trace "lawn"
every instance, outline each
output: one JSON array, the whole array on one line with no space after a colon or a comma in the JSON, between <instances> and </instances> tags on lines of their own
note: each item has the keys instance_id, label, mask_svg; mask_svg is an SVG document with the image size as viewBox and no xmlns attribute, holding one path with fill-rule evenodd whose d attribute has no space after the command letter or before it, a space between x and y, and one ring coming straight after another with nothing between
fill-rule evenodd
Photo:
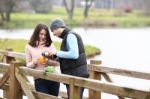
<instances>
[{"instance_id":1,"label":"lawn","mask_svg":"<svg viewBox=\"0 0 150 99\"><path fill-rule=\"evenodd\" d=\"M25 47L28 42L27 40L17 39L19 40L13 39L0 39L0 50L5 50L7 48L11 48L14 50L12 51L24 53L25 51ZM85 50L88 58L89 57L90 57L101 53L100 49L97 48L89 45L85 45ZM59 50L60 46L60 42L54 42L54 44L57 50Z\"/></svg>"},{"instance_id":2,"label":"lawn","mask_svg":"<svg viewBox=\"0 0 150 99\"><path fill-rule=\"evenodd\" d=\"M57 17L64 19L67 24L68 25L72 27L82 27L86 26L91 27L106 27L110 26L123 27L141 27L150 26L150 17L143 16L139 11L133 11L130 13L126 13L122 11L117 10L91 9L89 11L89 16L88 18L84 18L83 15L83 8L75 8L74 13L73 19L72 20L68 20L68 17L66 12L64 8L62 7L58 7L54 9L49 13L47 14L28 13L12 13L11 16L11 20L9 23L5 23L4 27L0 27L3 28L34 28L36 24L40 23L44 23L48 25L53 18L59 18Z\"/></svg>"}]
</instances>

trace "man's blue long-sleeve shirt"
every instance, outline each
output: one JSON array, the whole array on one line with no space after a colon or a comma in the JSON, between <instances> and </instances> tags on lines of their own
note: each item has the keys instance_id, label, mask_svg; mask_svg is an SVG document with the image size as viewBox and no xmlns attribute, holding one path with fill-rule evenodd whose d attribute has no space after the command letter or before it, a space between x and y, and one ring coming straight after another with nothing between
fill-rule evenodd
<instances>
[{"instance_id":1,"label":"man's blue long-sleeve shirt","mask_svg":"<svg viewBox=\"0 0 150 99\"><path fill-rule=\"evenodd\" d=\"M74 34L70 33L69 35L68 33L67 40L67 47L68 51L59 51L56 53L56 57L57 56L60 58L64 58L73 59L77 59L79 57L79 53L78 44L77 38Z\"/></svg>"}]
</instances>

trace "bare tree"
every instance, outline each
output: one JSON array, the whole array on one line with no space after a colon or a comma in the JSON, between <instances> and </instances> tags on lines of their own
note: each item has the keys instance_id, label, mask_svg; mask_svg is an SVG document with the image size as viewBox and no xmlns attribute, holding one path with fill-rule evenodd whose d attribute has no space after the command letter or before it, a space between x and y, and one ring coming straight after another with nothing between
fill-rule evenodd
<instances>
[{"instance_id":1,"label":"bare tree","mask_svg":"<svg viewBox=\"0 0 150 99\"><path fill-rule=\"evenodd\" d=\"M84 13L84 17L87 18L88 17L88 13L89 9L93 3L95 1L93 0L85 0L85 6Z\"/></svg>"},{"instance_id":2,"label":"bare tree","mask_svg":"<svg viewBox=\"0 0 150 99\"><path fill-rule=\"evenodd\" d=\"M68 0L66 1L66 0L63 0L64 6L65 6L69 19L72 19L73 17L74 6L75 6L75 0ZM67 2L68 1L68 2Z\"/></svg>"},{"instance_id":3,"label":"bare tree","mask_svg":"<svg viewBox=\"0 0 150 99\"><path fill-rule=\"evenodd\" d=\"M5 20L4 13L4 0L0 0L0 12L1 20L4 21Z\"/></svg>"},{"instance_id":4,"label":"bare tree","mask_svg":"<svg viewBox=\"0 0 150 99\"><path fill-rule=\"evenodd\" d=\"M150 9L149 11L150 7L150 0L143 0L143 9L144 15L149 16L150 16Z\"/></svg>"},{"instance_id":5,"label":"bare tree","mask_svg":"<svg viewBox=\"0 0 150 99\"><path fill-rule=\"evenodd\" d=\"M5 7L6 10L5 11L6 17L6 21L10 21L10 15L12 11L13 7L15 4L15 0L5 0L6 9Z\"/></svg>"},{"instance_id":6,"label":"bare tree","mask_svg":"<svg viewBox=\"0 0 150 99\"><path fill-rule=\"evenodd\" d=\"M17 0L0 0L0 4L1 8L0 6L0 12L2 20L3 21L10 21L10 14L12 13L14 5L15 5L15 1Z\"/></svg>"},{"instance_id":7,"label":"bare tree","mask_svg":"<svg viewBox=\"0 0 150 99\"><path fill-rule=\"evenodd\" d=\"M35 10L36 13L47 13L51 11L53 2L51 1L53 0L29 0L29 2L34 10Z\"/></svg>"}]
</instances>

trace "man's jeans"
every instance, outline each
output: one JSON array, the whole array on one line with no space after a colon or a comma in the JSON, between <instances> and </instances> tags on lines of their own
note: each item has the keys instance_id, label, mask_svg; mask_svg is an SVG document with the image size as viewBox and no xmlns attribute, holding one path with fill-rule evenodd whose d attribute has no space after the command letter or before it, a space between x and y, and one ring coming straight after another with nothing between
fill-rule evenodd
<instances>
[{"instance_id":1,"label":"man's jeans","mask_svg":"<svg viewBox=\"0 0 150 99\"><path fill-rule=\"evenodd\" d=\"M83 97L84 88L82 86L80 89L80 99L84 98ZM67 91L68 99L69 99L69 85L66 84Z\"/></svg>"}]
</instances>

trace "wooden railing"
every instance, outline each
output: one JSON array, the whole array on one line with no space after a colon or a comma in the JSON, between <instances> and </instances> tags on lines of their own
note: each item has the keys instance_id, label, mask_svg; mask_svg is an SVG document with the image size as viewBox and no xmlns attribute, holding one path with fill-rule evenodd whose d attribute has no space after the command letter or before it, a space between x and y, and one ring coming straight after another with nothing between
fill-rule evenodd
<instances>
[{"instance_id":1,"label":"wooden railing","mask_svg":"<svg viewBox=\"0 0 150 99\"><path fill-rule=\"evenodd\" d=\"M90 75L90 79L78 77L62 74L51 73L47 73L33 69L27 68L20 63L14 61L10 64L2 63L0 63L0 74L4 74L0 80L0 89L4 89L4 96L8 99L22 99L23 92L29 99L59 99L64 97L58 96L60 97L56 97L41 93L35 91L33 87L27 77L28 76L37 77L41 78L55 81L68 84L70 85L70 90L71 96L70 94L70 99L79 99L79 89L80 87L84 87L89 90L89 99L101 99L101 92L117 95L119 99L124 99L124 97L127 97L135 99L150 99L150 92L149 90L145 90L127 87L126 86L122 86L115 84L109 76L108 73L138 78L150 80L150 73L145 73L134 71L130 71L128 70L111 68L104 66L102 66L100 61L94 60L89 63L88 68ZM5 63L6 62L10 59L15 58L23 58L24 60L25 56L24 53L20 53L4 51L0 51L0 54L4 56ZM102 75L108 82L109 83L105 83L101 81L100 82Z\"/></svg>"}]
</instances>

